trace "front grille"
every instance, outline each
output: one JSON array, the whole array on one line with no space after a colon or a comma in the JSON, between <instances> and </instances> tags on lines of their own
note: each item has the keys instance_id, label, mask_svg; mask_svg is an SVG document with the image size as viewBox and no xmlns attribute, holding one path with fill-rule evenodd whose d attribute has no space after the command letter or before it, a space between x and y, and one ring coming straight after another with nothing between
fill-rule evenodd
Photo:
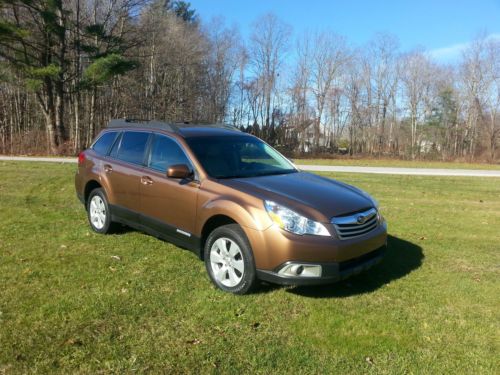
<instances>
[{"instance_id":1,"label":"front grille","mask_svg":"<svg viewBox=\"0 0 500 375\"><path fill-rule=\"evenodd\" d=\"M377 228L378 222L378 214L376 208L371 208L371 209L346 216L336 217L332 218L331 223L333 224L340 239L349 239L358 237L366 234Z\"/></svg>"}]
</instances>

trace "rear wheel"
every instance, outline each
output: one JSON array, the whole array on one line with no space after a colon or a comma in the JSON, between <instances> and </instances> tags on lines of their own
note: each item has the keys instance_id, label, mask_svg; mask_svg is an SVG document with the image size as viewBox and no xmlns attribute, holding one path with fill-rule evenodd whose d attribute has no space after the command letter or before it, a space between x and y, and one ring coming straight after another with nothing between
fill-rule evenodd
<instances>
[{"instance_id":1,"label":"rear wheel","mask_svg":"<svg viewBox=\"0 0 500 375\"><path fill-rule=\"evenodd\" d=\"M213 283L219 288L225 291L237 294L244 294L250 291L256 285L256 273L252 250L244 232L238 224L232 224L219 227L210 234L205 244L204 255L206 269Z\"/></svg>"},{"instance_id":2,"label":"rear wheel","mask_svg":"<svg viewBox=\"0 0 500 375\"><path fill-rule=\"evenodd\" d=\"M109 206L105 192L102 188L97 188L92 190L88 198L87 203L87 211L89 223L91 227L94 231L98 233L105 234L112 232L115 226L111 219L111 214Z\"/></svg>"}]
</instances>

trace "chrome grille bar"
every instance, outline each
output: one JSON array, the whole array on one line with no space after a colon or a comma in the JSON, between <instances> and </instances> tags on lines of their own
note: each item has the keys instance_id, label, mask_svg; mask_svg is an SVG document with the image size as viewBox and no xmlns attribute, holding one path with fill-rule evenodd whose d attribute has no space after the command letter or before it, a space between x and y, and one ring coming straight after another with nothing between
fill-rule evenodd
<instances>
[{"instance_id":1,"label":"chrome grille bar","mask_svg":"<svg viewBox=\"0 0 500 375\"><path fill-rule=\"evenodd\" d=\"M340 239L349 239L364 235L375 229L378 225L378 214L376 208L372 208L363 212L359 212L351 215L331 218L331 222L334 226Z\"/></svg>"}]
</instances>

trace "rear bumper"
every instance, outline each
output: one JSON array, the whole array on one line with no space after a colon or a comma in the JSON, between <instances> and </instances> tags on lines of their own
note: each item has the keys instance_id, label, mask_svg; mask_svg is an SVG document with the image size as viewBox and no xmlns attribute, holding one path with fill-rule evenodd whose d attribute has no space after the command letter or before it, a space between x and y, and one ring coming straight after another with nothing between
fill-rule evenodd
<instances>
[{"instance_id":1,"label":"rear bumper","mask_svg":"<svg viewBox=\"0 0 500 375\"><path fill-rule=\"evenodd\" d=\"M308 264L321 265L322 272L320 277L297 277L285 276L278 273L280 269L284 267L289 261L279 266L274 271L262 270L257 269L257 277L261 280L281 285L311 285L330 284L360 273L370 268L379 263L382 259L386 249L385 245L375 250L358 257L342 262L330 262L326 263L310 262L299 262L303 264Z\"/></svg>"}]
</instances>

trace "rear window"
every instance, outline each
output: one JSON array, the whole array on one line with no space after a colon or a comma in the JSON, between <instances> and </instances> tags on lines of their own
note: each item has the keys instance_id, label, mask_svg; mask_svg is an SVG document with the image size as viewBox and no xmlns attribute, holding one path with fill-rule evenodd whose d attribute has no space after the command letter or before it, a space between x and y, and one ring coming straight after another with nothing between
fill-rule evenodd
<instances>
[{"instance_id":1,"label":"rear window","mask_svg":"<svg viewBox=\"0 0 500 375\"><path fill-rule=\"evenodd\" d=\"M117 132L106 132L95 142L92 148L95 152L101 155L106 155L108 152L111 146L116 138Z\"/></svg>"},{"instance_id":2,"label":"rear window","mask_svg":"<svg viewBox=\"0 0 500 375\"><path fill-rule=\"evenodd\" d=\"M137 164L142 164L143 162L148 139L149 137L149 133L141 132L124 132L122 136L120 144L115 157L126 162Z\"/></svg>"}]
</instances>

